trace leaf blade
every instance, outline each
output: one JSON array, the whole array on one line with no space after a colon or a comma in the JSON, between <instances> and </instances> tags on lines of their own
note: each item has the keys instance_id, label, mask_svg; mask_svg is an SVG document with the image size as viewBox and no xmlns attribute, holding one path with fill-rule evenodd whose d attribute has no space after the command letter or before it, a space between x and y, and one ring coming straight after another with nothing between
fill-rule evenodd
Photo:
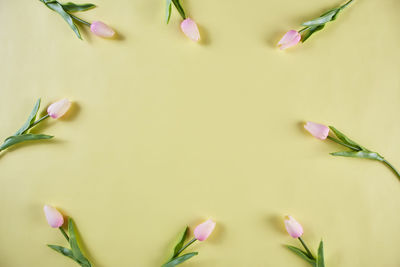
<instances>
[{"instance_id":1,"label":"leaf blade","mask_svg":"<svg viewBox=\"0 0 400 267\"><path fill-rule=\"evenodd\" d=\"M334 9L325 13L319 17L315 19L307 21L301 24L304 26L316 26L320 25L325 24L328 22L335 20L337 15L340 11L340 9Z\"/></svg>"},{"instance_id":2,"label":"leaf blade","mask_svg":"<svg viewBox=\"0 0 400 267\"><path fill-rule=\"evenodd\" d=\"M68 220L68 225L69 241L71 248L73 256L74 256L81 266L90 267L91 267L91 265L88 259L85 257L81 251L81 250L77 241L76 232L76 231L73 220L70 217Z\"/></svg>"},{"instance_id":3,"label":"leaf blade","mask_svg":"<svg viewBox=\"0 0 400 267\"><path fill-rule=\"evenodd\" d=\"M361 150L364 150L369 151L354 141L349 138L333 126L329 126L329 127L340 140L347 144L351 146L353 146Z\"/></svg>"},{"instance_id":4,"label":"leaf blade","mask_svg":"<svg viewBox=\"0 0 400 267\"><path fill-rule=\"evenodd\" d=\"M69 249L61 246L53 245L47 245L47 246L63 255L70 258L74 260L76 260L73 256L72 251Z\"/></svg>"},{"instance_id":5,"label":"leaf blade","mask_svg":"<svg viewBox=\"0 0 400 267\"><path fill-rule=\"evenodd\" d=\"M66 12L79 12L86 11L92 9L96 7L96 5L90 3L82 4L77 4L70 2L68 2L64 4L61 4L63 8Z\"/></svg>"},{"instance_id":6,"label":"leaf blade","mask_svg":"<svg viewBox=\"0 0 400 267\"><path fill-rule=\"evenodd\" d=\"M171 258L171 259L175 257L179 251L183 246L187 236L189 229L189 228L187 225L186 228L180 234L178 239L178 243L175 245L172 257Z\"/></svg>"},{"instance_id":7,"label":"leaf blade","mask_svg":"<svg viewBox=\"0 0 400 267\"><path fill-rule=\"evenodd\" d=\"M54 137L54 136L47 135L41 134L24 134L22 135L17 135L8 137L5 141L0 147L0 151L5 149L13 145L24 142L28 141L41 140L46 139L50 139Z\"/></svg>"},{"instance_id":8,"label":"leaf blade","mask_svg":"<svg viewBox=\"0 0 400 267\"><path fill-rule=\"evenodd\" d=\"M187 18L184 10L180 2L180 0L171 0L174 5L175 6L177 10L180 14L183 19L186 19Z\"/></svg>"},{"instance_id":9,"label":"leaf blade","mask_svg":"<svg viewBox=\"0 0 400 267\"><path fill-rule=\"evenodd\" d=\"M307 39L311 37L311 35L318 31L322 30L325 26L326 25L320 25L316 26L311 26L306 29L302 35L301 40L303 44Z\"/></svg>"},{"instance_id":10,"label":"leaf blade","mask_svg":"<svg viewBox=\"0 0 400 267\"><path fill-rule=\"evenodd\" d=\"M384 158L377 153L376 152L366 151L342 151L338 152L330 153L331 155L336 156L348 157L361 158L375 160L380 161L384 161Z\"/></svg>"},{"instance_id":11,"label":"leaf blade","mask_svg":"<svg viewBox=\"0 0 400 267\"><path fill-rule=\"evenodd\" d=\"M170 20L172 8L172 0L166 0L166 11L165 16L166 24L168 24Z\"/></svg>"},{"instance_id":12,"label":"leaf blade","mask_svg":"<svg viewBox=\"0 0 400 267\"><path fill-rule=\"evenodd\" d=\"M324 258L323 243L322 239L319 245L317 258L316 263L316 267L325 267Z\"/></svg>"},{"instance_id":13,"label":"leaf blade","mask_svg":"<svg viewBox=\"0 0 400 267\"><path fill-rule=\"evenodd\" d=\"M20 135L27 131L29 127L33 124L36 118L38 111L40 107L41 99L39 98L36 102L34 107L29 116L27 120L23 125L14 135Z\"/></svg>"},{"instance_id":14,"label":"leaf blade","mask_svg":"<svg viewBox=\"0 0 400 267\"><path fill-rule=\"evenodd\" d=\"M315 260L308 257L307 253L296 247L288 245L286 245L287 248L305 260L309 263L313 265L314 267L315 265Z\"/></svg>"},{"instance_id":15,"label":"leaf blade","mask_svg":"<svg viewBox=\"0 0 400 267\"><path fill-rule=\"evenodd\" d=\"M188 253L176 258L175 258L172 260L163 265L162 267L173 267L180 264L197 255L198 255L198 252L191 252L193 253Z\"/></svg>"},{"instance_id":16,"label":"leaf blade","mask_svg":"<svg viewBox=\"0 0 400 267\"><path fill-rule=\"evenodd\" d=\"M77 36L80 39L82 39L79 30L76 25L75 25L72 17L64 10L62 5L56 1L51 1L49 2L45 2L45 3L48 7L62 16L62 17L67 23Z\"/></svg>"}]
</instances>

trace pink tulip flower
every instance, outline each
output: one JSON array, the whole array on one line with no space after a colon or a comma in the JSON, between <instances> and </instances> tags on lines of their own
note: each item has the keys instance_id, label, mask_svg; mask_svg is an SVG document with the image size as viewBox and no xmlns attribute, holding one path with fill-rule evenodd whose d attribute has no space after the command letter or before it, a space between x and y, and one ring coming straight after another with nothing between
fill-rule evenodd
<instances>
[{"instance_id":1,"label":"pink tulip flower","mask_svg":"<svg viewBox=\"0 0 400 267\"><path fill-rule=\"evenodd\" d=\"M47 112L49 116L55 119L57 119L63 116L69 109L71 105L71 103L67 98L60 100L52 104L48 107Z\"/></svg>"},{"instance_id":2,"label":"pink tulip flower","mask_svg":"<svg viewBox=\"0 0 400 267\"><path fill-rule=\"evenodd\" d=\"M192 19L188 18L186 18L181 24L181 29L185 35L191 39L191 40L196 41L196 42L200 40L200 34L197 25Z\"/></svg>"},{"instance_id":3,"label":"pink tulip flower","mask_svg":"<svg viewBox=\"0 0 400 267\"><path fill-rule=\"evenodd\" d=\"M307 122L304 126L305 129L309 132L315 137L321 140L325 140L328 137L329 133L329 127L328 127L324 125L312 122Z\"/></svg>"},{"instance_id":4,"label":"pink tulip flower","mask_svg":"<svg viewBox=\"0 0 400 267\"><path fill-rule=\"evenodd\" d=\"M195 238L200 241L205 241L213 231L215 227L216 223L211 220L207 220L207 221L201 224L200 224L195 228L194 233Z\"/></svg>"},{"instance_id":5,"label":"pink tulip flower","mask_svg":"<svg viewBox=\"0 0 400 267\"><path fill-rule=\"evenodd\" d=\"M300 33L294 30L290 30L284 35L280 41L279 40L278 47L282 50L283 50L296 45L300 42L301 38L301 37Z\"/></svg>"},{"instance_id":6,"label":"pink tulip flower","mask_svg":"<svg viewBox=\"0 0 400 267\"><path fill-rule=\"evenodd\" d=\"M303 234L303 229L300 223L299 223L291 216L286 216L284 221L286 229L290 236L291 236L294 238L298 238L302 236Z\"/></svg>"},{"instance_id":7,"label":"pink tulip flower","mask_svg":"<svg viewBox=\"0 0 400 267\"><path fill-rule=\"evenodd\" d=\"M91 32L98 36L106 38L110 38L114 36L115 35L115 31L110 27L104 23L100 21L94 21L90 26L90 28Z\"/></svg>"},{"instance_id":8,"label":"pink tulip flower","mask_svg":"<svg viewBox=\"0 0 400 267\"><path fill-rule=\"evenodd\" d=\"M64 219L62 214L55 208L51 206L47 205L45 205L44 208L44 212L49 225L53 228L58 228L62 226L64 222Z\"/></svg>"}]
</instances>

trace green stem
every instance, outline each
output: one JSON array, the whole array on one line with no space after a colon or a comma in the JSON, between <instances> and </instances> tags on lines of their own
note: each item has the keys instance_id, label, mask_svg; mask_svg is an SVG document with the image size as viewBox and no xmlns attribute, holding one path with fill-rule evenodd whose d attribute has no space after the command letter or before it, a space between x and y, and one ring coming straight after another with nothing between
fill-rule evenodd
<instances>
[{"instance_id":1,"label":"green stem","mask_svg":"<svg viewBox=\"0 0 400 267\"><path fill-rule=\"evenodd\" d=\"M77 21L90 27L91 23L88 22L82 19L80 19L80 18L73 15L69 13L68 13L73 19Z\"/></svg>"},{"instance_id":2,"label":"green stem","mask_svg":"<svg viewBox=\"0 0 400 267\"><path fill-rule=\"evenodd\" d=\"M49 114L47 114L41 118L37 120L26 130L22 133L20 134L22 135L29 131L29 130L44 120L50 117Z\"/></svg>"},{"instance_id":3,"label":"green stem","mask_svg":"<svg viewBox=\"0 0 400 267\"><path fill-rule=\"evenodd\" d=\"M305 249L307 253L311 259L315 260L315 258L311 252L308 248L304 241L303 241L301 237L298 238L301 243Z\"/></svg>"},{"instance_id":4,"label":"green stem","mask_svg":"<svg viewBox=\"0 0 400 267\"><path fill-rule=\"evenodd\" d=\"M192 244L198 239L194 238L191 240L185 245L175 254L174 254L173 258L177 257L181 253L188 247Z\"/></svg>"},{"instance_id":5,"label":"green stem","mask_svg":"<svg viewBox=\"0 0 400 267\"><path fill-rule=\"evenodd\" d=\"M386 160L384 159L382 162L385 164L395 173L399 180L400 180L400 174L394 166Z\"/></svg>"},{"instance_id":6,"label":"green stem","mask_svg":"<svg viewBox=\"0 0 400 267\"><path fill-rule=\"evenodd\" d=\"M304 27L304 28L298 31L298 33L300 33L308 29L310 27Z\"/></svg>"},{"instance_id":7,"label":"green stem","mask_svg":"<svg viewBox=\"0 0 400 267\"><path fill-rule=\"evenodd\" d=\"M337 143L344 146L349 148L355 151L359 151L362 149L355 147L354 147L350 145L346 144L335 138L328 135L327 139L328 139Z\"/></svg>"},{"instance_id":8,"label":"green stem","mask_svg":"<svg viewBox=\"0 0 400 267\"><path fill-rule=\"evenodd\" d=\"M59 227L59 229L64 236L69 243L69 238L65 231L62 227Z\"/></svg>"},{"instance_id":9,"label":"green stem","mask_svg":"<svg viewBox=\"0 0 400 267\"><path fill-rule=\"evenodd\" d=\"M181 5L179 0L172 0L173 3L177 10L181 16L184 21L187 17L183 8Z\"/></svg>"},{"instance_id":10,"label":"green stem","mask_svg":"<svg viewBox=\"0 0 400 267\"><path fill-rule=\"evenodd\" d=\"M351 3L355 0L349 0L349 1L345 3L345 4L340 7L341 10L345 8Z\"/></svg>"}]
</instances>

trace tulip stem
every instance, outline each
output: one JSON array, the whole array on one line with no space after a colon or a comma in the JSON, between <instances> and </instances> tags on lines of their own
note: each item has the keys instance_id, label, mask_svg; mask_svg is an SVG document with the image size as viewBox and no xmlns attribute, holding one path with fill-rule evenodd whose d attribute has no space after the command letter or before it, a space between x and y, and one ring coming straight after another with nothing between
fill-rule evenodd
<instances>
[{"instance_id":1,"label":"tulip stem","mask_svg":"<svg viewBox=\"0 0 400 267\"><path fill-rule=\"evenodd\" d=\"M303 241L301 237L298 238L301 243L305 249L307 253L311 259L315 260L315 258L311 252L308 248L304 241Z\"/></svg>"},{"instance_id":2,"label":"tulip stem","mask_svg":"<svg viewBox=\"0 0 400 267\"><path fill-rule=\"evenodd\" d=\"M344 143L337 139L328 135L327 138L328 139L333 141L339 144L349 148L355 151L359 151L362 150L358 148Z\"/></svg>"},{"instance_id":3,"label":"tulip stem","mask_svg":"<svg viewBox=\"0 0 400 267\"><path fill-rule=\"evenodd\" d=\"M69 243L69 238L65 231L62 227L59 227L59 229L64 236Z\"/></svg>"},{"instance_id":4,"label":"tulip stem","mask_svg":"<svg viewBox=\"0 0 400 267\"><path fill-rule=\"evenodd\" d=\"M351 3L355 0L349 0L349 1L345 3L345 4L340 7L341 10L345 8Z\"/></svg>"},{"instance_id":5,"label":"tulip stem","mask_svg":"<svg viewBox=\"0 0 400 267\"><path fill-rule=\"evenodd\" d=\"M304 27L304 28L298 31L298 33L300 33L308 29L310 27Z\"/></svg>"},{"instance_id":6,"label":"tulip stem","mask_svg":"<svg viewBox=\"0 0 400 267\"><path fill-rule=\"evenodd\" d=\"M393 165L386 160L384 159L382 162L385 164L395 173L399 180L400 180L400 173L395 169Z\"/></svg>"},{"instance_id":7,"label":"tulip stem","mask_svg":"<svg viewBox=\"0 0 400 267\"><path fill-rule=\"evenodd\" d=\"M174 258L176 257L188 247L192 244L198 239L194 238L191 240L181 248L178 252L174 254L173 258Z\"/></svg>"},{"instance_id":8,"label":"tulip stem","mask_svg":"<svg viewBox=\"0 0 400 267\"><path fill-rule=\"evenodd\" d=\"M73 15L69 13L68 13L73 19L77 21L90 27L91 23L88 22L82 19L80 19L80 18Z\"/></svg>"},{"instance_id":9,"label":"tulip stem","mask_svg":"<svg viewBox=\"0 0 400 267\"><path fill-rule=\"evenodd\" d=\"M181 16L184 21L187 17L184 10L181 5L179 0L172 0L172 2Z\"/></svg>"}]
</instances>

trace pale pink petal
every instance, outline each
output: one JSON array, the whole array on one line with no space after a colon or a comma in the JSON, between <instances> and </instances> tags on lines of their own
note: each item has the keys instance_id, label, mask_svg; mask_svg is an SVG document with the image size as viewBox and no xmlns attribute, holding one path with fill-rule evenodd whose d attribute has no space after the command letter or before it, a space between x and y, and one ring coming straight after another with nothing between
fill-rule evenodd
<instances>
[{"instance_id":1,"label":"pale pink petal","mask_svg":"<svg viewBox=\"0 0 400 267\"><path fill-rule=\"evenodd\" d=\"M200 40L200 34L197 25L192 19L188 18L181 22L181 28L184 34L192 40L197 42L198 41Z\"/></svg>"},{"instance_id":2,"label":"pale pink petal","mask_svg":"<svg viewBox=\"0 0 400 267\"><path fill-rule=\"evenodd\" d=\"M91 32L98 36L106 38L110 38L114 36L115 35L115 31L110 27L104 23L100 21L96 21L92 23L90 27Z\"/></svg>"},{"instance_id":3,"label":"pale pink petal","mask_svg":"<svg viewBox=\"0 0 400 267\"><path fill-rule=\"evenodd\" d=\"M71 102L67 99L66 98L52 104L48 107L47 112L52 118L56 119L62 117L69 109L71 105Z\"/></svg>"},{"instance_id":4,"label":"pale pink petal","mask_svg":"<svg viewBox=\"0 0 400 267\"><path fill-rule=\"evenodd\" d=\"M325 140L329 134L329 127L328 127L324 125L312 122L307 122L304 126L305 129L309 132L315 137L321 140Z\"/></svg>"},{"instance_id":5,"label":"pale pink petal","mask_svg":"<svg viewBox=\"0 0 400 267\"><path fill-rule=\"evenodd\" d=\"M290 236L291 236L294 238L298 238L302 236L303 234L303 229L301 225L291 216L286 216L284 221L286 229Z\"/></svg>"},{"instance_id":6,"label":"pale pink petal","mask_svg":"<svg viewBox=\"0 0 400 267\"><path fill-rule=\"evenodd\" d=\"M206 240L213 231L215 227L216 223L211 220L207 220L207 221L197 226L194 231L194 235L197 240L202 241Z\"/></svg>"},{"instance_id":7,"label":"pale pink petal","mask_svg":"<svg viewBox=\"0 0 400 267\"><path fill-rule=\"evenodd\" d=\"M58 228L62 226L64 222L64 219L61 213L55 208L51 206L45 205L44 208L44 212L49 225L54 228Z\"/></svg>"},{"instance_id":8,"label":"pale pink petal","mask_svg":"<svg viewBox=\"0 0 400 267\"><path fill-rule=\"evenodd\" d=\"M291 30L287 32L278 43L278 47L282 50L294 46L299 43L300 39L301 41L301 36L298 32L294 30Z\"/></svg>"}]
</instances>

